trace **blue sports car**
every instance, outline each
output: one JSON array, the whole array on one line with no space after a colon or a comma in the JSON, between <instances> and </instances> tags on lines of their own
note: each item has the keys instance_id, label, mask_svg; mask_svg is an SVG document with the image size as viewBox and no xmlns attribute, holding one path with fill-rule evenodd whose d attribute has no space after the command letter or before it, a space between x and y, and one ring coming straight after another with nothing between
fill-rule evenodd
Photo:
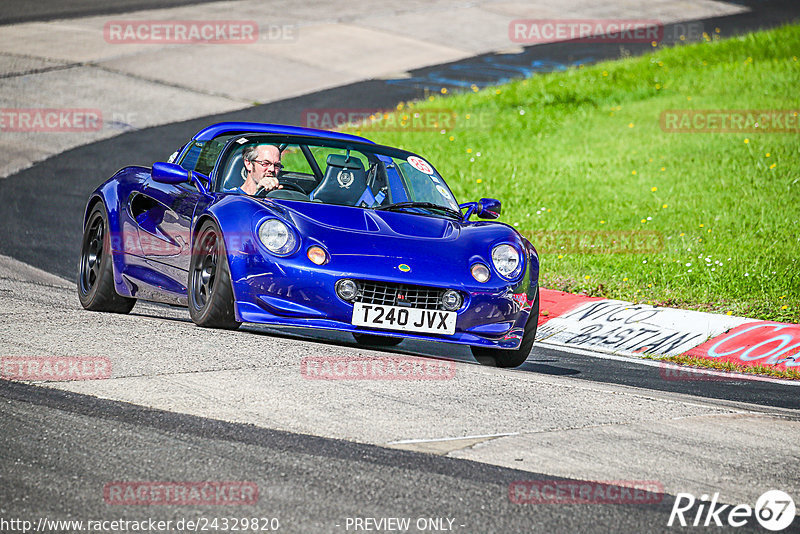
<instances>
[{"instance_id":1,"label":"blue sports car","mask_svg":"<svg viewBox=\"0 0 800 534\"><path fill-rule=\"evenodd\" d=\"M205 127L165 162L123 168L92 192L86 207L78 281L80 303L88 310L128 313L137 299L187 306L193 321L200 326L233 329L245 322L348 331L363 345L391 346L408 338L468 345L482 363L492 358L499 367L521 366L531 349L537 329L539 302L539 258L534 246L511 226L495 221L473 221L469 218L497 219L501 202L487 198L459 205L449 187L431 164L418 155L347 134L280 125L228 122ZM272 163L279 187L247 193L242 189L255 162L252 155L265 144L280 160Z\"/></svg>"}]
</instances>

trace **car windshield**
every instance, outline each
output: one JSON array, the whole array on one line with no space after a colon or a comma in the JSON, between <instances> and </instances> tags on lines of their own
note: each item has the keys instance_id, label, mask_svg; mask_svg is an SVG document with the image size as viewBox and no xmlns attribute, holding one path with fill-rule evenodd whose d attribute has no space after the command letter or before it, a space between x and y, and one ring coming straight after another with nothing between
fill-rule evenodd
<instances>
[{"instance_id":1,"label":"car windshield","mask_svg":"<svg viewBox=\"0 0 800 534\"><path fill-rule=\"evenodd\" d=\"M454 196L442 178L430 163L421 157L406 151L368 143L321 139L303 136L244 134L230 139L214 169L214 181L216 190L223 193L246 194L241 188L249 175L243 157L248 148L266 144L277 147L281 154L278 178L282 188L271 191L258 191L257 195L269 198L315 202L373 209L406 211L435 216L460 217L460 211ZM256 175L263 167L248 165Z\"/></svg>"}]
</instances>

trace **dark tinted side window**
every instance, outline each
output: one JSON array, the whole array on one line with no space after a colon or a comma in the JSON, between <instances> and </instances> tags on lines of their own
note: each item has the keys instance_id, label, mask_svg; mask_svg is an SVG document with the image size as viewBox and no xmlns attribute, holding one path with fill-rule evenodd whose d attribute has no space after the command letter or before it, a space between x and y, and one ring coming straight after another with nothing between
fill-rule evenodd
<instances>
[{"instance_id":1,"label":"dark tinted side window","mask_svg":"<svg viewBox=\"0 0 800 534\"><path fill-rule=\"evenodd\" d=\"M204 143L200 142L193 142L192 146L189 149L184 156L180 163L180 166L187 170L195 170L201 150L202 150Z\"/></svg>"},{"instance_id":2,"label":"dark tinted side window","mask_svg":"<svg viewBox=\"0 0 800 534\"><path fill-rule=\"evenodd\" d=\"M194 142L183 158L180 164L185 170L193 170L208 176L210 175L214 167L216 160L225 144L223 140L214 140L202 142Z\"/></svg>"}]
</instances>

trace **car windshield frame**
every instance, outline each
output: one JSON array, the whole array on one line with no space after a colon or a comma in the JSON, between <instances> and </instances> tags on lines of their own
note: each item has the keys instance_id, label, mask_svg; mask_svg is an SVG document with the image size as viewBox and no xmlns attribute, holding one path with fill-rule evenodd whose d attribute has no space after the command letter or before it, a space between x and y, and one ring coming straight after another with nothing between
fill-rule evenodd
<instances>
[{"instance_id":1,"label":"car windshield frame","mask_svg":"<svg viewBox=\"0 0 800 534\"><path fill-rule=\"evenodd\" d=\"M318 186L322 179L322 171L312 153L305 151L304 147L311 149L318 147L352 151L373 157L384 164L384 169L396 167L395 160L409 161L409 158L419 158L430 167L431 173L420 173L429 177L435 185L441 198L441 206L459 213L457 200L444 179L429 161L416 153L393 147L373 143L313 136L260 133L242 133L231 136L221 151L211 173L212 191L223 194L240 194L222 190L223 173L230 157L244 144L269 144L279 146L298 145L307 158L312 157L313 161L308 162ZM388 205L410 202L408 179L403 170L397 169L396 176L391 177L386 172L386 180L390 190L386 198L388 202L374 206L350 206L366 209L385 209ZM442 211L427 210L423 207L406 206L414 213L442 217ZM441 186L450 196L450 202L440 188Z\"/></svg>"}]
</instances>

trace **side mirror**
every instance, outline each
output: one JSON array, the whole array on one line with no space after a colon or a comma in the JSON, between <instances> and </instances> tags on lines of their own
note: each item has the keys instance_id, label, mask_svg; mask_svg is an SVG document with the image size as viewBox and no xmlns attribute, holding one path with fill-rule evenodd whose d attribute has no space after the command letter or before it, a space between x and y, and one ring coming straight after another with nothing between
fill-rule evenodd
<instances>
[{"instance_id":1,"label":"side mirror","mask_svg":"<svg viewBox=\"0 0 800 534\"><path fill-rule=\"evenodd\" d=\"M151 173L152 179L156 182L167 184L176 184L192 182L201 193L207 193L210 182L209 178L202 174L194 171L188 171L177 164L161 162L157 162L153 164Z\"/></svg>"},{"instance_id":2,"label":"side mirror","mask_svg":"<svg viewBox=\"0 0 800 534\"><path fill-rule=\"evenodd\" d=\"M157 162L153 164L151 174L153 180L160 183L171 184L175 184L184 183L190 181L190 176L188 171L180 166L172 163Z\"/></svg>"},{"instance_id":3,"label":"side mirror","mask_svg":"<svg viewBox=\"0 0 800 534\"><path fill-rule=\"evenodd\" d=\"M498 199L483 198L477 203L476 210L477 217L484 219L495 219L499 218L501 211L501 203Z\"/></svg>"}]
</instances>

